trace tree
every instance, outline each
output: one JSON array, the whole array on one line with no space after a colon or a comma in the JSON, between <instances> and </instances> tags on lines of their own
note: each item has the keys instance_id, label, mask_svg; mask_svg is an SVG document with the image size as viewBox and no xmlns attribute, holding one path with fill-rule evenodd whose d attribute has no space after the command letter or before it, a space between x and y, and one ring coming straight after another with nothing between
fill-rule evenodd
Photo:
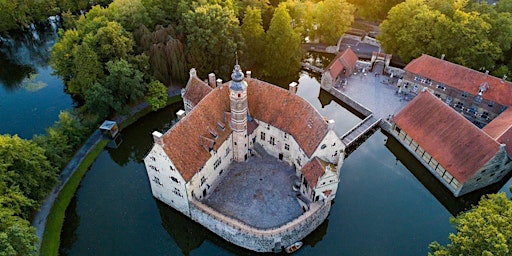
<instances>
[{"instance_id":1,"label":"tree","mask_svg":"<svg viewBox=\"0 0 512 256\"><path fill-rule=\"evenodd\" d=\"M325 0L318 3L315 12L315 20L318 25L317 32L321 41L330 45L336 45L340 37L350 28L352 23L354 20L354 15L355 7L344 0Z\"/></svg>"},{"instance_id":2,"label":"tree","mask_svg":"<svg viewBox=\"0 0 512 256\"><path fill-rule=\"evenodd\" d=\"M453 0L449 1L433 0L429 1L419 0L407 0L391 9L386 19L380 24L381 34L379 38L382 46L386 52L398 54L406 63L424 53L435 56L445 54L447 60L475 69L485 68L492 71L493 68L498 67L497 62L503 59L503 53L509 51L512 40L512 21L508 14L500 15L487 5L468 5L468 1L459 1Z\"/></svg>"},{"instance_id":3,"label":"tree","mask_svg":"<svg viewBox=\"0 0 512 256\"><path fill-rule=\"evenodd\" d=\"M497 9L495 10L502 13L505 12L512 13L512 0L501 0L497 2L495 8Z\"/></svg>"},{"instance_id":4,"label":"tree","mask_svg":"<svg viewBox=\"0 0 512 256\"><path fill-rule=\"evenodd\" d=\"M261 56L262 51L263 52L264 48L265 32L262 25L262 19L260 10L248 6L246 10L241 28L242 35L244 39L245 45L242 56L242 62L246 68L250 68L252 69L260 67L262 61Z\"/></svg>"},{"instance_id":5,"label":"tree","mask_svg":"<svg viewBox=\"0 0 512 256\"><path fill-rule=\"evenodd\" d=\"M29 221L26 220L14 215L13 211L8 208L0 207L0 255L10 255L14 256L19 255L37 255L37 250L36 243L38 239L35 233L35 229L30 225Z\"/></svg>"},{"instance_id":6,"label":"tree","mask_svg":"<svg viewBox=\"0 0 512 256\"><path fill-rule=\"evenodd\" d=\"M450 234L449 239L452 242L445 247L436 242L431 243L429 247L433 251L429 255L510 255L512 248L512 201L506 198L505 193L499 193L490 195L481 199L478 206L467 212L462 214L451 220L456 225L457 234Z\"/></svg>"},{"instance_id":7,"label":"tree","mask_svg":"<svg viewBox=\"0 0 512 256\"><path fill-rule=\"evenodd\" d=\"M380 21L385 19L390 9L396 5L404 1L405 0L349 0L348 2L355 5L357 9L357 14L367 20L372 21Z\"/></svg>"},{"instance_id":8,"label":"tree","mask_svg":"<svg viewBox=\"0 0 512 256\"><path fill-rule=\"evenodd\" d=\"M306 38L311 39L315 39L314 28L314 18L315 4L311 1L290 0L283 2L286 6L289 13L292 19L292 26L296 32L298 32L301 36L301 41L305 43Z\"/></svg>"},{"instance_id":9,"label":"tree","mask_svg":"<svg viewBox=\"0 0 512 256\"><path fill-rule=\"evenodd\" d=\"M119 113L124 114L128 113L129 109L129 104L134 103L143 97L145 89L143 81L143 74L139 71L124 59L121 59L117 61L110 61L106 64L109 74L102 85L109 91L116 96L111 103L110 106L113 110Z\"/></svg>"},{"instance_id":10,"label":"tree","mask_svg":"<svg viewBox=\"0 0 512 256\"><path fill-rule=\"evenodd\" d=\"M279 5L275 12L270 24L270 28L267 32L265 41L266 45L264 53L264 72L265 76L274 77L284 77L298 72L301 66L300 62L302 58L302 51L300 45L300 37L298 33L294 31L291 25L291 18L287 11L285 5Z\"/></svg>"},{"instance_id":11,"label":"tree","mask_svg":"<svg viewBox=\"0 0 512 256\"><path fill-rule=\"evenodd\" d=\"M59 115L59 120L51 127L47 129L47 133L44 135L38 135L34 136L33 141L45 150L45 155L52 165L61 170L65 167L74 152L82 143L85 138L85 128L82 127L77 119L68 112L61 112Z\"/></svg>"},{"instance_id":12,"label":"tree","mask_svg":"<svg viewBox=\"0 0 512 256\"><path fill-rule=\"evenodd\" d=\"M241 40L238 22L233 9L216 4L208 4L197 7L194 11L189 11L183 14L183 26L186 34L187 56L189 65L196 68L200 76L204 76L208 73L215 72L219 77L228 78L234 62L234 54L237 48L237 42Z\"/></svg>"},{"instance_id":13,"label":"tree","mask_svg":"<svg viewBox=\"0 0 512 256\"><path fill-rule=\"evenodd\" d=\"M31 141L25 140L20 138L16 135L12 136L8 135L0 135L0 177L7 188L15 187L19 187L19 190L23 192L26 197L37 201L45 197L57 180L57 169L53 167L44 155L44 150L35 143Z\"/></svg>"},{"instance_id":14,"label":"tree","mask_svg":"<svg viewBox=\"0 0 512 256\"><path fill-rule=\"evenodd\" d=\"M141 0L114 0L109 6L109 16L115 21L121 24L123 28L129 31L133 31L142 25L152 24L151 19L146 9L146 7Z\"/></svg>"},{"instance_id":15,"label":"tree","mask_svg":"<svg viewBox=\"0 0 512 256\"><path fill-rule=\"evenodd\" d=\"M167 100L167 87L163 84L161 82L157 81L154 80L149 83L147 87L147 91L145 99L151 106L153 111L155 111L166 106Z\"/></svg>"}]
</instances>

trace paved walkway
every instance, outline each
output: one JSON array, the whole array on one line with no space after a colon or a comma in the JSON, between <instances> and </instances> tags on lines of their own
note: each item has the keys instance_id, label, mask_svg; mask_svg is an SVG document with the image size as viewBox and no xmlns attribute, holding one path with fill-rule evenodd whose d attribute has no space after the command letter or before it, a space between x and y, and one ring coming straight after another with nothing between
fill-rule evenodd
<instances>
[{"instance_id":1,"label":"paved walkway","mask_svg":"<svg viewBox=\"0 0 512 256\"><path fill-rule=\"evenodd\" d=\"M39 211L36 215L32 221L32 225L36 228L36 234L41 242L44 232L46 223L49 213L57 198L60 192L65 185L76 170L85 157L90 151L103 137L100 130L98 128L77 152L59 176L59 183L55 186L51 192L42 203Z\"/></svg>"},{"instance_id":2,"label":"paved walkway","mask_svg":"<svg viewBox=\"0 0 512 256\"><path fill-rule=\"evenodd\" d=\"M58 177L59 182L45 199L42 203L39 210L33 219L31 224L35 227L36 233L41 243L49 213L61 191L85 157L90 151L103 137L101 132L98 128L75 154L68 164ZM173 86L167 90L168 98L180 95L181 91L178 86ZM148 103L144 101L140 104L132 108L131 115L133 115L147 107ZM115 119L118 125L125 121L130 116L122 116ZM38 246L40 246L39 242Z\"/></svg>"},{"instance_id":3,"label":"paved walkway","mask_svg":"<svg viewBox=\"0 0 512 256\"><path fill-rule=\"evenodd\" d=\"M270 156L263 154L261 158L256 156L249 158L248 162L240 163L234 163L230 166L229 173L214 190L211 194L203 203L230 217L240 220L250 226L257 228L265 229L278 227L299 217L303 212L296 198L296 193L292 188L293 182L296 178L295 171L291 166Z\"/></svg>"},{"instance_id":4,"label":"paved walkway","mask_svg":"<svg viewBox=\"0 0 512 256\"><path fill-rule=\"evenodd\" d=\"M373 73L367 72L369 73L352 75L348 80L347 85L337 89L363 105L372 111L375 117L385 120L390 115L396 115L409 101L404 98L404 96L397 93L396 83L388 83L389 77L385 77L382 75L377 76Z\"/></svg>"}]
</instances>

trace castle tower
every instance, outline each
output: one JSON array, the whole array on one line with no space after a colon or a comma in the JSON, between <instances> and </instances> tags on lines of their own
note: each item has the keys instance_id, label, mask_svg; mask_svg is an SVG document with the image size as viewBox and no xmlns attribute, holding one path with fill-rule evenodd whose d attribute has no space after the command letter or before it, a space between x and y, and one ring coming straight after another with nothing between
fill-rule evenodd
<instances>
[{"instance_id":1,"label":"castle tower","mask_svg":"<svg viewBox=\"0 0 512 256\"><path fill-rule=\"evenodd\" d=\"M237 61L231 76L232 80L229 87L230 91L231 126L233 133L233 149L234 161L241 162L245 161L248 156L248 148L247 123L248 106L247 99L247 83L244 79L244 75Z\"/></svg>"}]
</instances>

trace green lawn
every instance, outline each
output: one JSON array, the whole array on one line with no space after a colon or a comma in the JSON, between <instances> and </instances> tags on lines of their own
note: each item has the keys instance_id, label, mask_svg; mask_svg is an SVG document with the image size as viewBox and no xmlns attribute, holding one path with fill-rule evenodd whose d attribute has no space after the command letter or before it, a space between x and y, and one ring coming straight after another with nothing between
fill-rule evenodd
<instances>
[{"instance_id":1,"label":"green lawn","mask_svg":"<svg viewBox=\"0 0 512 256\"><path fill-rule=\"evenodd\" d=\"M49 213L41 244L40 255L47 256L59 255L58 254L60 243L60 236L65 216L65 212L80 183L81 179L85 174L90 166L108 143L108 140L103 139L99 142L89 153L84 159L75 172L61 191Z\"/></svg>"}]
</instances>

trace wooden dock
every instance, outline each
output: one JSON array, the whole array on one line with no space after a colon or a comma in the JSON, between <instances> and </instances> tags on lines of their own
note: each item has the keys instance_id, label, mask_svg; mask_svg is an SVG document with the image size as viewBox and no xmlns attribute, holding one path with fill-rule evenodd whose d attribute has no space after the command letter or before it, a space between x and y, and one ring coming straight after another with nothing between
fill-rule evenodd
<instances>
[{"instance_id":1,"label":"wooden dock","mask_svg":"<svg viewBox=\"0 0 512 256\"><path fill-rule=\"evenodd\" d=\"M373 129L379 124L381 120L380 118L378 119L371 114L364 119L364 120L340 137L340 138L347 148L351 147L353 145L361 139L369 132Z\"/></svg>"}]
</instances>

